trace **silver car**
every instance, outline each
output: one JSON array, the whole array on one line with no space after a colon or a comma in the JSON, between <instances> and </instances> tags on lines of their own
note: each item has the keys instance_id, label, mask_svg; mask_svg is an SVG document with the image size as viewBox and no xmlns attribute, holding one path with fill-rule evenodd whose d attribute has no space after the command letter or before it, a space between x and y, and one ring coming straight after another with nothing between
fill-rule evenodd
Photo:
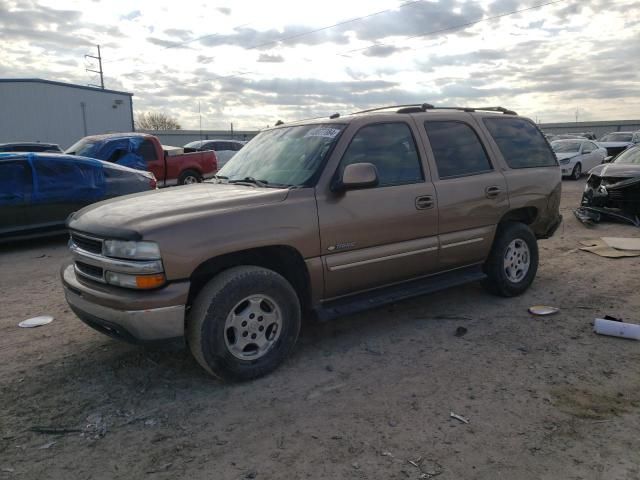
<instances>
[{"instance_id":1,"label":"silver car","mask_svg":"<svg viewBox=\"0 0 640 480\"><path fill-rule=\"evenodd\" d=\"M190 148L198 151L213 150L216 154L218 162L218 169L221 169L229 159L230 159L244 146L246 142L235 140L214 139L212 140L203 140L191 142L185 145L184 148Z\"/></svg>"}]
</instances>

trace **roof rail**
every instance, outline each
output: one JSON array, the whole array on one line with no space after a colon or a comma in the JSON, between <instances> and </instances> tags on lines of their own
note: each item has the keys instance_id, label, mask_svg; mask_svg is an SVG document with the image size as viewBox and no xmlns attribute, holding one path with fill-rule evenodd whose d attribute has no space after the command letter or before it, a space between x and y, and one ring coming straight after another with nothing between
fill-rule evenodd
<instances>
[{"instance_id":1,"label":"roof rail","mask_svg":"<svg viewBox=\"0 0 640 480\"><path fill-rule=\"evenodd\" d=\"M369 109L352 113L353 115L358 114L367 113L376 111L392 109L396 108L397 109L403 109L409 107L418 107L422 109L419 111L424 111L430 108L434 108L433 106L427 103L421 104L414 104L392 105L386 106ZM398 111L397 113L408 113L406 112L402 112Z\"/></svg>"},{"instance_id":2,"label":"roof rail","mask_svg":"<svg viewBox=\"0 0 640 480\"><path fill-rule=\"evenodd\" d=\"M397 108L396 113L417 113L424 112L428 110L457 110L467 112L484 111L499 112L508 115L518 115L515 111L504 108L499 106L495 107L436 107L427 103L421 104L392 105L388 106L380 107L365 110L352 113L353 115Z\"/></svg>"},{"instance_id":3,"label":"roof rail","mask_svg":"<svg viewBox=\"0 0 640 480\"><path fill-rule=\"evenodd\" d=\"M488 107L476 108L473 110L491 111L496 112L500 112L507 115L518 115L515 111L498 106L496 107Z\"/></svg>"}]
</instances>

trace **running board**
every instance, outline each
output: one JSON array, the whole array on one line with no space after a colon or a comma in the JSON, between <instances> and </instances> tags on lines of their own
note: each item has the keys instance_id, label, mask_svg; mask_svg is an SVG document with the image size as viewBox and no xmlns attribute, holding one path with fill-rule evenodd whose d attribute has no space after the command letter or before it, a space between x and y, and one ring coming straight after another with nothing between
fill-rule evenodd
<instances>
[{"instance_id":1,"label":"running board","mask_svg":"<svg viewBox=\"0 0 640 480\"><path fill-rule=\"evenodd\" d=\"M475 265L419 279L342 298L325 302L314 310L319 321L327 321L338 317L356 313L398 301L432 293L486 278L481 265Z\"/></svg>"}]
</instances>

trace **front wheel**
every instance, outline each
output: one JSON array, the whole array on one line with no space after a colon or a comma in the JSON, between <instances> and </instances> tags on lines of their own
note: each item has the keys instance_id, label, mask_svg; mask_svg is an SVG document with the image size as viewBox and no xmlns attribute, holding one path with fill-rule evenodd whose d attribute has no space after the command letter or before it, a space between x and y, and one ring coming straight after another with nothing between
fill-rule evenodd
<instances>
[{"instance_id":1,"label":"front wheel","mask_svg":"<svg viewBox=\"0 0 640 480\"><path fill-rule=\"evenodd\" d=\"M193 170L186 170L180 174L178 181L178 185L185 185L199 183L203 181L202 176L197 172Z\"/></svg>"},{"instance_id":2,"label":"front wheel","mask_svg":"<svg viewBox=\"0 0 640 480\"><path fill-rule=\"evenodd\" d=\"M301 327L301 309L297 294L287 280L274 271L254 266L233 267L221 273L206 284L197 296L187 318L187 339L192 353L198 362L211 374L227 381L241 381L260 377L272 371L284 361L295 345Z\"/></svg>"},{"instance_id":3,"label":"front wheel","mask_svg":"<svg viewBox=\"0 0 640 480\"><path fill-rule=\"evenodd\" d=\"M574 166L571 177L574 180L579 180L582 174L581 165L582 164L578 163Z\"/></svg>"},{"instance_id":4,"label":"front wheel","mask_svg":"<svg viewBox=\"0 0 640 480\"><path fill-rule=\"evenodd\" d=\"M485 287L492 293L506 297L518 296L528 289L536 275L538 264L538 250L537 241L533 233L526 224L515 222L510 222L498 227L493 246L489 256L485 263L484 268L487 278L484 283Z\"/></svg>"}]
</instances>

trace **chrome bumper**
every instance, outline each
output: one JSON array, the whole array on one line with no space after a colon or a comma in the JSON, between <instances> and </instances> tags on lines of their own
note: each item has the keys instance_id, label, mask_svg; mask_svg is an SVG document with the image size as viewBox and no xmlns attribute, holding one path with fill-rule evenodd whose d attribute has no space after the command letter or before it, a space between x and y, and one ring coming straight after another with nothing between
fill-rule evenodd
<instances>
[{"instance_id":1,"label":"chrome bumper","mask_svg":"<svg viewBox=\"0 0 640 480\"><path fill-rule=\"evenodd\" d=\"M104 334L130 342L149 342L165 340L184 336L185 304L174 305L157 308L134 310L114 308L96 303L94 294L100 292L82 291L86 288L77 282L73 266L70 265L63 269L62 273L65 296L69 305L74 312L83 322ZM142 292L139 294L143 297L152 292Z\"/></svg>"}]
</instances>

